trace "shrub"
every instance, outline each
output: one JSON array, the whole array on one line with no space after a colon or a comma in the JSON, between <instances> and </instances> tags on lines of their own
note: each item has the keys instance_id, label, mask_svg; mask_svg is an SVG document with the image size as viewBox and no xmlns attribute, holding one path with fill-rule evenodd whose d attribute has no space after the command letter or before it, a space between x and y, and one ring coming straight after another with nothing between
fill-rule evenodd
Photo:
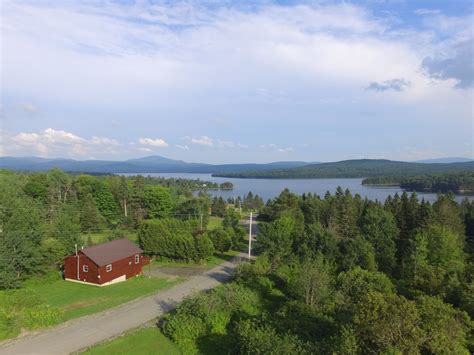
<instances>
[{"instance_id":1,"label":"shrub","mask_svg":"<svg viewBox=\"0 0 474 355\"><path fill-rule=\"evenodd\" d=\"M138 235L138 241L140 246L146 253L172 259L183 260L194 260L199 259L195 247L195 241L192 234L193 228L192 223L169 218L171 219L153 220L145 221L140 228Z\"/></svg>"},{"instance_id":2,"label":"shrub","mask_svg":"<svg viewBox=\"0 0 474 355\"><path fill-rule=\"evenodd\" d=\"M268 325L257 324L252 320L242 320L236 324L234 330L236 337L237 346L240 353L247 354L309 354L310 352L307 345L300 340L295 336L287 333L282 335L278 334L274 328Z\"/></svg>"},{"instance_id":3,"label":"shrub","mask_svg":"<svg viewBox=\"0 0 474 355\"><path fill-rule=\"evenodd\" d=\"M200 261L208 259L214 254L214 248L213 244L211 240L207 234L199 234L194 237L195 247L196 252L195 255L195 259L196 261Z\"/></svg>"},{"instance_id":4,"label":"shrub","mask_svg":"<svg viewBox=\"0 0 474 355\"><path fill-rule=\"evenodd\" d=\"M209 235L211 239L214 246L214 249L222 254L230 249L232 245L232 239L231 234L229 231L219 227L209 232Z\"/></svg>"},{"instance_id":5,"label":"shrub","mask_svg":"<svg viewBox=\"0 0 474 355\"><path fill-rule=\"evenodd\" d=\"M187 299L178 306L175 313L166 315L164 319L162 327L164 334L174 341L181 348L184 353L193 353L197 352L196 343L199 338L204 336L217 334L224 335L227 333L227 327L232 318L238 314L254 315L258 313L260 305L260 300L257 294L253 291L241 285L235 283L231 283L217 288L207 293L200 294L192 298Z\"/></svg>"},{"instance_id":6,"label":"shrub","mask_svg":"<svg viewBox=\"0 0 474 355\"><path fill-rule=\"evenodd\" d=\"M206 334L206 326L203 320L190 314L184 313L178 311L177 314L166 316L162 327L163 334L170 338L174 343L178 344L180 348L185 354L196 353L197 351L195 344L196 339Z\"/></svg>"}]
</instances>

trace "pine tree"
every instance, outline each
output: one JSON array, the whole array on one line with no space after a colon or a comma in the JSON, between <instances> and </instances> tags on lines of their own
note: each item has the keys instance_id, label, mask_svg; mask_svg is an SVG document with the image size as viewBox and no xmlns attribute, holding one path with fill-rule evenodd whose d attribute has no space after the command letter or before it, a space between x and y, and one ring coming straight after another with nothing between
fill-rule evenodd
<instances>
[{"instance_id":1,"label":"pine tree","mask_svg":"<svg viewBox=\"0 0 474 355\"><path fill-rule=\"evenodd\" d=\"M81 230L84 232L91 232L100 229L101 225L101 217L98 210L94 200L91 194L87 194L84 199L82 205L80 215L80 220Z\"/></svg>"}]
</instances>

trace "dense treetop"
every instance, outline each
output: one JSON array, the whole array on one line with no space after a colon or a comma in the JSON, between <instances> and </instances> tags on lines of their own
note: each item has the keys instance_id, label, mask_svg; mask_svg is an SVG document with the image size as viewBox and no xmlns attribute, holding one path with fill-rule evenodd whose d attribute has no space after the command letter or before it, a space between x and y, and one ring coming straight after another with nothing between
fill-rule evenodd
<instances>
[{"instance_id":1,"label":"dense treetop","mask_svg":"<svg viewBox=\"0 0 474 355\"><path fill-rule=\"evenodd\" d=\"M461 204L455 202L452 195L440 196L433 205L406 193L389 197L384 203L365 200L339 188L335 193L322 197L311 194L297 196L286 190L262 208L259 214L259 231L254 251L259 255L255 262L242 264L237 270L235 281L210 292L187 300L178 306L177 312L166 316L161 326L163 332L186 353L275 354L435 354L439 353L468 354L473 352L472 330L474 311L473 292L474 288L473 261L474 204L466 200Z\"/></svg>"}]
</instances>

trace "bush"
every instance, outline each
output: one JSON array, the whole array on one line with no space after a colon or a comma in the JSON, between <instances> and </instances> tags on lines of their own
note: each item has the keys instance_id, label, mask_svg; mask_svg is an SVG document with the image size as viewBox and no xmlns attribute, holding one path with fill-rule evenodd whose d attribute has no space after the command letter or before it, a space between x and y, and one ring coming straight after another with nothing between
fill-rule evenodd
<instances>
[{"instance_id":1,"label":"bush","mask_svg":"<svg viewBox=\"0 0 474 355\"><path fill-rule=\"evenodd\" d=\"M178 311L177 314L165 316L162 328L163 334L169 338L180 347L184 354L196 353L197 349L195 345L196 340L207 333L207 329L203 320L190 314Z\"/></svg>"},{"instance_id":2,"label":"bush","mask_svg":"<svg viewBox=\"0 0 474 355\"><path fill-rule=\"evenodd\" d=\"M291 334L285 334L281 335L277 333L275 329L268 325L256 324L254 320L242 320L236 324L234 330L236 337L237 346L240 353L245 354L309 354L311 352L307 345Z\"/></svg>"},{"instance_id":3,"label":"bush","mask_svg":"<svg viewBox=\"0 0 474 355\"><path fill-rule=\"evenodd\" d=\"M193 230L193 224L175 219L164 219L160 220L150 220L143 223L138 233L138 241L140 246L146 253L172 259L189 261L198 259L195 246L195 241L192 234Z\"/></svg>"},{"instance_id":4,"label":"bush","mask_svg":"<svg viewBox=\"0 0 474 355\"><path fill-rule=\"evenodd\" d=\"M203 293L191 298L187 299L178 306L175 313L166 315L164 319L162 327L163 333L175 342L181 348L184 353L193 353L197 352L196 343L200 337L211 335L225 335L227 332L227 326L233 317L240 314L253 315L257 314L260 306L260 300L257 294L244 286L235 283L231 283L217 288L207 293Z\"/></svg>"},{"instance_id":5,"label":"bush","mask_svg":"<svg viewBox=\"0 0 474 355\"><path fill-rule=\"evenodd\" d=\"M196 257L196 261L200 261L208 259L214 254L214 248L213 244L211 240L207 234L199 234L194 237L196 253L195 252Z\"/></svg>"},{"instance_id":6,"label":"bush","mask_svg":"<svg viewBox=\"0 0 474 355\"><path fill-rule=\"evenodd\" d=\"M219 227L209 232L209 235L211 239L214 246L215 250L220 252L221 254L231 249L232 244L232 240L231 235L228 230Z\"/></svg>"}]
</instances>

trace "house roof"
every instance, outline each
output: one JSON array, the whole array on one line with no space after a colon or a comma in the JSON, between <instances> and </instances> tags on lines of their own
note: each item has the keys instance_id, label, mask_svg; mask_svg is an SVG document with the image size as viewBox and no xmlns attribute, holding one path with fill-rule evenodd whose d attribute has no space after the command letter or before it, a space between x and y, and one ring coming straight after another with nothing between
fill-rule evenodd
<instances>
[{"instance_id":1,"label":"house roof","mask_svg":"<svg viewBox=\"0 0 474 355\"><path fill-rule=\"evenodd\" d=\"M139 248L136 244L125 238L123 239L115 240L81 250L81 252L99 266L103 266L136 254L143 253L143 250Z\"/></svg>"}]
</instances>

